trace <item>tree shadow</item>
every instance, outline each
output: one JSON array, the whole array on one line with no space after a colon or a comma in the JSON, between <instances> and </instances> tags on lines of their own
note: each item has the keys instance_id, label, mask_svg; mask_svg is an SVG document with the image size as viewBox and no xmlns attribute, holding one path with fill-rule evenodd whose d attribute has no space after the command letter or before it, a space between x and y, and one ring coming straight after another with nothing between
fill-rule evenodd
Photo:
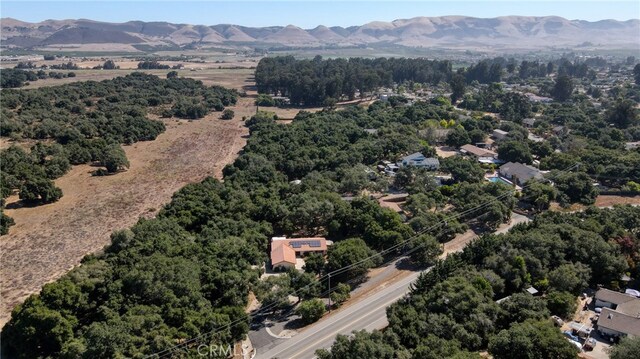
<instances>
[{"instance_id":1,"label":"tree shadow","mask_svg":"<svg viewBox=\"0 0 640 359\"><path fill-rule=\"evenodd\" d=\"M412 262L409 258L403 258L395 263L395 265L396 269L401 270L418 271L425 268L421 267Z\"/></svg>"},{"instance_id":2,"label":"tree shadow","mask_svg":"<svg viewBox=\"0 0 640 359\"><path fill-rule=\"evenodd\" d=\"M305 324L302 319L303 318L298 317L289 321L284 325L284 329L289 330L296 330L301 328L305 326Z\"/></svg>"}]
</instances>

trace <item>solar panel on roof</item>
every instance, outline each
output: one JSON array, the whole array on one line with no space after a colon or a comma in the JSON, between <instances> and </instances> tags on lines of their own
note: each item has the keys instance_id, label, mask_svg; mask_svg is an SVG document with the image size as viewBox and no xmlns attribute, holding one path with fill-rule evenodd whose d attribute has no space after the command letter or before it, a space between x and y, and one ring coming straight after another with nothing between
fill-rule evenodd
<instances>
[{"instance_id":1,"label":"solar panel on roof","mask_svg":"<svg viewBox=\"0 0 640 359\"><path fill-rule=\"evenodd\" d=\"M291 241L290 244L292 248L301 248L301 247L306 245L310 247L316 248L321 247L321 241L319 240L302 240L298 241Z\"/></svg>"}]
</instances>

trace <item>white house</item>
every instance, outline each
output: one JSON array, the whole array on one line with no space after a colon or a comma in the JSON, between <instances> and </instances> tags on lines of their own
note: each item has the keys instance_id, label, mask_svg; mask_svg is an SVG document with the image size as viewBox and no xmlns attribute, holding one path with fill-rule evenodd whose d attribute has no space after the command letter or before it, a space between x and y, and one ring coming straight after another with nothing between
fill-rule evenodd
<instances>
[{"instance_id":1,"label":"white house","mask_svg":"<svg viewBox=\"0 0 640 359\"><path fill-rule=\"evenodd\" d=\"M400 163L401 167L409 166L413 166L423 168L430 170L435 170L439 169L440 164L438 158L426 158L420 151L415 153L407 156L403 158Z\"/></svg>"}]
</instances>

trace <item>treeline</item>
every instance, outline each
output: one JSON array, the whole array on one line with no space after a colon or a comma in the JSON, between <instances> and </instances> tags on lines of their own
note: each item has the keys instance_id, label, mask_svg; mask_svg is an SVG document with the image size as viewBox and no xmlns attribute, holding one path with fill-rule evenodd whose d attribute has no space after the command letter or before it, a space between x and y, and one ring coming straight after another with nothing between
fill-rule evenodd
<instances>
[{"instance_id":1,"label":"treeline","mask_svg":"<svg viewBox=\"0 0 640 359\"><path fill-rule=\"evenodd\" d=\"M578 350L565 339L549 318L552 314L567 319L572 317L576 309L576 297L588 286L602 284L617 290L621 274L638 275L640 209L629 206L603 210L592 208L582 213L572 214L547 213L537 217L532 223L518 226L505 235L486 235L467 246L462 254L450 256L436 265L430 272L422 274L414 284L410 294L387 309L388 326L384 332L360 332L350 337L339 336L330 351L319 350L317 354L320 359L337 359L374 357L383 359L404 358L482 358L478 352L487 350L492 357L502 359L526 356L532 358L576 358ZM530 284L547 295L535 297L523 291Z\"/></svg>"},{"instance_id":2,"label":"treeline","mask_svg":"<svg viewBox=\"0 0 640 359\"><path fill-rule=\"evenodd\" d=\"M159 111L164 108L179 117L190 118L189 106L196 106L203 109L200 114L213 110L220 110L236 101L236 92L219 87L207 87L198 81L183 78L161 79L152 75L135 73L130 75L100 82L89 81L31 90L3 90L0 101L2 121L0 134L15 141L28 140L45 141L32 146L28 152L16 146L1 151L3 162L0 180L0 190L4 199L17 190L22 200L33 203L56 201L62 194L52 181L67 172L71 165L93 162L104 166L109 174L128 167L128 161L120 145L155 139L166 128L162 122L146 118L148 108L157 107ZM96 174L106 174L103 170Z\"/></svg>"},{"instance_id":3,"label":"treeline","mask_svg":"<svg viewBox=\"0 0 640 359\"><path fill-rule=\"evenodd\" d=\"M500 57L490 59L486 59L465 68L463 72L466 80L469 83L476 81L483 84L488 84L501 81L508 77L521 79L521 80L533 78L546 77L554 73L560 76L568 76L574 78L595 78L595 71L589 68L589 63L595 67L601 67L599 62L593 60L589 61L570 61L564 58L544 63L545 62L523 60L519 62L513 58L507 59Z\"/></svg>"},{"instance_id":4,"label":"treeline","mask_svg":"<svg viewBox=\"0 0 640 359\"><path fill-rule=\"evenodd\" d=\"M29 82L37 81L37 80L49 78L54 78L59 79L69 77L74 77L77 75L73 72L67 72L67 73L51 71L47 72L43 70L32 71L13 69L2 69L0 72L0 88L18 88L24 86Z\"/></svg>"},{"instance_id":5,"label":"treeline","mask_svg":"<svg viewBox=\"0 0 640 359\"><path fill-rule=\"evenodd\" d=\"M160 64L158 61L154 60L150 60L152 61L142 61L137 64L137 68L140 69L169 69L172 67L164 64Z\"/></svg>"},{"instance_id":6,"label":"treeline","mask_svg":"<svg viewBox=\"0 0 640 359\"><path fill-rule=\"evenodd\" d=\"M120 356L133 357L153 354L213 330L215 335L204 336L185 349L194 353L199 343L231 343L243 338L249 328L245 310L249 289L256 293L262 304L276 311L290 308L286 295L295 294L304 301L320 294L325 283L318 280L319 274L353 264L352 268L331 279L345 284L340 286L343 300L345 287L361 281L368 268L381 264L381 257L366 258L377 251L401 243L415 233L415 229L435 224L446 214L427 211L412 216L419 219L408 225L394 212L365 197L344 201L339 194L356 194L366 188L382 190L389 185L384 177L372 178L365 168L380 160L426 148L416 135L415 126L427 118L448 119L453 115L442 106L423 104L412 107L393 107L385 102L366 109L356 107L337 112L300 113L290 125L278 125L271 114L260 113L247 122L251 134L244 152L224 170L224 183L210 178L201 183L188 185L177 193L156 219L142 220L131 229L114 233L111 246L101 255L87 257L81 265L16 308L3 332L3 354L20 357L63 356L102 358ZM259 281L259 267L266 258L268 239L274 235L319 235L335 241L326 261L320 256L307 257L307 272L302 276L294 272L265 281ZM459 186L441 192L440 202L452 201L455 212L470 209L461 200L473 193L478 202L489 196L504 194L504 203L487 212L487 222L506 221L515 201L508 186L480 183L481 172L468 183L464 181L466 169L455 163L450 168L458 166ZM441 250L436 238L426 237L421 239L430 251L416 251L415 261L427 265ZM465 227L452 220L449 229L440 235L443 240ZM415 180L403 183L421 193L425 192ZM364 128L379 128L377 136L367 133ZM221 332L215 330L237 320Z\"/></svg>"},{"instance_id":7,"label":"treeline","mask_svg":"<svg viewBox=\"0 0 640 359\"><path fill-rule=\"evenodd\" d=\"M256 68L255 77L259 93L278 95L289 97L291 103L297 105L323 105L326 99L340 100L344 98L353 100L358 92L360 96L374 91L381 87L389 87L396 83L411 81L423 83L437 84L442 81L448 81L452 73L450 62L424 59L389 58L366 59L362 58L338 59L323 59L319 56L311 60L297 60L292 56L284 57L266 57L261 60Z\"/></svg>"}]
</instances>

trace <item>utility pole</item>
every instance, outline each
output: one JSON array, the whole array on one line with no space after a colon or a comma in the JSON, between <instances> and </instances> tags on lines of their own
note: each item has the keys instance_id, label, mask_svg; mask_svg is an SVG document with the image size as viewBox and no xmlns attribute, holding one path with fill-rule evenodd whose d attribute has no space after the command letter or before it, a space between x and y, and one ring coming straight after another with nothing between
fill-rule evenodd
<instances>
[{"instance_id":1,"label":"utility pole","mask_svg":"<svg viewBox=\"0 0 640 359\"><path fill-rule=\"evenodd\" d=\"M329 308L329 314L331 311L331 300L330 296L331 292L331 283L330 278L331 280L331 275L329 272L328 277L328 284L329 290L328 290Z\"/></svg>"}]
</instances>

